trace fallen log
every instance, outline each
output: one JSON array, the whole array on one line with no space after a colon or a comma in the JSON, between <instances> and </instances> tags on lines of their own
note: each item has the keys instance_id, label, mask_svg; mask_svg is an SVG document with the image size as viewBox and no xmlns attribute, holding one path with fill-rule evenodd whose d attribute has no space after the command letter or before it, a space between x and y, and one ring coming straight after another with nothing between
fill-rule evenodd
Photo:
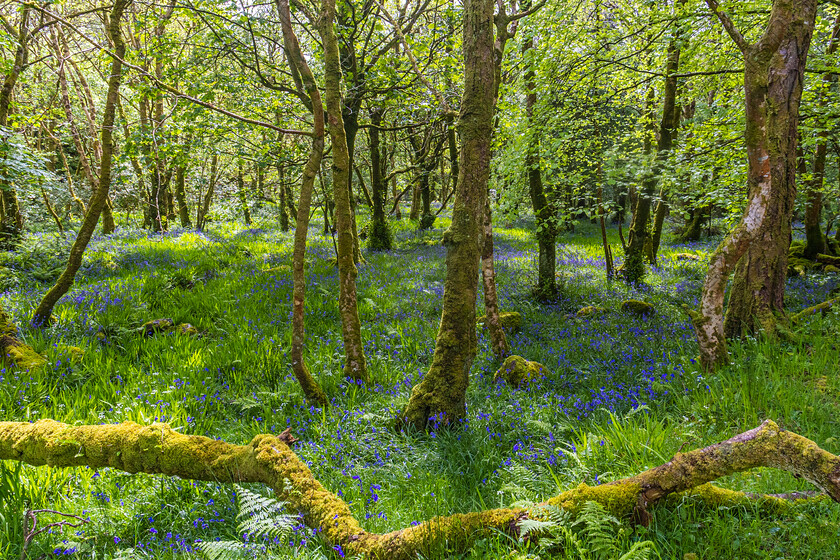
<instances>
[{"instance_id":1,"label":"fallen log","mask_svg":"<svg viewBox=\"0 0 840 560\"><path fill-rule=\"evenodd\" d=\"M134 424L73 426L46 419L33 423L0 422L0 460L14 460L38 466L113 468L131 473L163 474L188 479L233 483L263 483L270 486L291 512L299 512L308 526L319 529L329 546L340 546L343 552L374 559L405 560L440 550L466 550L479 538L498 530L517 537L519 522L529 516L527 509L498 509L433 518L425 523L384 534L365 532L343 500L325 488L289 447L294 440L288 432L278 435L256 435L248 445L235 445L205 437L180 434L165 424L140 425ZM794 433L782 430L769 419L758 427L720 443L685 453L676 453L669 462L634 476L597 486L582 484L546 501L551 505L576 513L588 501L597 501L614 515L632 516L637 523L648 522L647 507L672 494L688 493L714 505L731 505L758 499L775 508L789 508L788 498L800 499L802 495L758 497L713 486L707 483L728 475L758 467L777 468L806 479L835 501L840 502L840 458L818 447L816 443Z\"/></svg>"}]
</instances>

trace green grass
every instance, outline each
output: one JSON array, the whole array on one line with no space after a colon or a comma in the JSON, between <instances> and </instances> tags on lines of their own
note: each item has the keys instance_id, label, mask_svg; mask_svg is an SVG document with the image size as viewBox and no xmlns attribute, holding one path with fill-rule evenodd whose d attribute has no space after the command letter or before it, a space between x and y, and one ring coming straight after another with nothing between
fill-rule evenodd
<instances>
[{"instance_id":1,"label":"green grass","mask_svg":"<svg viewBox=\"0 0 840 560\"><path fill-rule=\"evenodd\" d=\"M676 452L719 442L770 418L839 454L840 393L837 312L815 317L802 327L800 344L748 339L732 346L734 365L711 377L701 376L691 358L698 352L682 304L695 305L703 277L703 262L675 261L671 255L688 250L706 255L709 245L662 247L660 266L635 288L605 280L599 236L588 224L559 240L557 269L563 292L557 301L540 305L528 295L535 282L536 248L528 222L497 228L497 270L502 310L522 312L524 327L510 339L515 353L544 364L551 374L525 391L493 384L495 367L485 334L479 331L480 348L468 395L468 422L459 430L395 433L392 421L430 362L441 308L445 253L439 240L448 220L441 218L432 232L418 232L407 220L394 224L395 249L387 253L366 253L358 283L362 328L374 386L361 388L342 379L342 353L332 241L311 227L306 318L308 364L333 403L326 411L308 406L289 371L291 270L291 236L266 223L256 231L235 223L217 223L209 233L179 232L157 237L126 230L92 244L76 287L56 309L57 323L43 333L28 329L27 321L62 253L48 235L30 239L23 258L9 254L2 262L15 278L2 301L21 326L24 339L49 358L51 365L37 372L0 371L0 418L7 420L50 418L75 424L165 421L183 432L244 443L260 432L278 433L289 426L300 440L295 449L326 487L342 495L368 531L391 531L437 515L541 500L583 481L592 484L631 475L668 460ZM104 470L35 468L0 462L0 558L18 558L22 539L19 522L24 508L49 508L90 518L86 527L39 535L30 549L30 559L75 547L74 558L198 558L195 541L238 540L234 488ZM840 508L827 502L804 505L781 517L746 508L712 509L687 499L653 508L653 525L633 533L625 519L623 547L650 538L660 558L679 558L694 552L701 558L834 558L840 541ZM808 484L782 473L760 470L722 479L723 486L753 492L781 492L808 488ZM264 543L277 558L339 557L308 530L299 527L284 543ZM840 279L831 275L790 281L789 305L792 311L822 300ZM482 540L464 558L536 557L536 550L500 535ZM142 322L165 317L195 325L203 333L197 338L169 335L145 338L136 333ZM620 301L631 297L654 303L657 315L644 320L619 312ZM607 308L605 315L582 319L573 314L588 304ZM79 346L86 351L83 360L72 363L61 345ZM540 558L577 557L557 550L539 553ZM616 231L609 231L614 250L619 246Z\"/></svg>"}]
</instances>

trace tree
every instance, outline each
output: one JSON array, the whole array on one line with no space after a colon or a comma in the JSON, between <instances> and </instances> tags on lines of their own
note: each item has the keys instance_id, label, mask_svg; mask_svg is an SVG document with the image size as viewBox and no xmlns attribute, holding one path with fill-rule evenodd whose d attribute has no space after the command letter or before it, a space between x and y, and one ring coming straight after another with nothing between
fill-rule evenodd
<instances>
[{"instance_id":1,"label":"tree","mask_svg":"<svg viewBox=\"0 0 840 560\"><path fill-rule=\"evenodd\" d=\"M489 0L467 0L464 4L463 48L464 52L464 90L458 124L461 137L460 166L451 227L444 233L443 242L447 250L442 316L431 366L419 384L413 388L409 402L402 416L402 423L422 429L434 417L443 425L459 422L464 418L466 411L465 398L469 375L476 350L475 313L483 221L489 175L490 147L494 116L493 3Z\"/></svg>"},{"instance_id":2,"label":"tree","mask_svg":"<svg viewBox=\"0 0 840 560\"><path fill-rule=\"evenodd\" d=\"M121 81L122 68L126 47L121 34L120 21L130 0L116 0L110 12L108 33L114 48L101 129L101 138L102 154L97 187L92 196L86 213L70 252L67 266L54 285L45 295L33 314L32 325L43 329L49 325L54 307L58 301L70 288L81 265L84 252L93 234L103 208L107 202L115 144L113 135L116 107Z\"/></svg>"},{"instance_id":3,"label":"tree","mask_svg":"<svg viewBox=\"0 0 840 560\"><path fill-rule=\"evenodd\" d=\"M339 274L339 305L345 354L344 375L353 379L365 382L369 381L362 340L356 293L357 268L355 264L354 247L356 240L355 228L350 199L349 182L352 169L342 114L341 89L341 68L338 44L334 26L335 16L335 0L323 0L318 26L324 50L325 78L325 97L332 151L332 167L337 235L337 255Z\"/></svg>"},{"instance_id":4,"label":"tree","mask_svg":"<svg viewBox=\"0 0 840 560\"><path fill-rule=\"evenodd\" d=\"M767 24L758 42L748 43L728 15L721 11L716 0L705 0L743 55L746 121L745 137L748 160L748 203L740 222L721 243L711 257L703 288L699 310L693 317L700 350L701 363L705 369L713 369L728 361L726 338L760 328L769 333L775 332L775 313L782 313L787 264L787 254L791 232L791 216L795 194L797 128L805 65L816 14L816 0L775 0ZM723 312L726 283L733 269L735 273L725 324Z\"/></svg>"},{"instance_id":5,"label":"tree","mask_svg":"<svg viewBox=\"0 0 840 560\"><path fill-rule=\"evenodd\" d=\"M9 25L6 31L16 39L15 57L0 89L0 127L6 127L11 108L13 90L21 74L28 63L30 33L29 26L29 20L32 8L26 4L21 11L19 26L17 32ZM10 183L0 176L0 186L2 201L2 215L0 221L0 244L7 248L14 245L19 238L23 228L23 218L20 208L16 191Z\"/></svg>"}]
</instances>

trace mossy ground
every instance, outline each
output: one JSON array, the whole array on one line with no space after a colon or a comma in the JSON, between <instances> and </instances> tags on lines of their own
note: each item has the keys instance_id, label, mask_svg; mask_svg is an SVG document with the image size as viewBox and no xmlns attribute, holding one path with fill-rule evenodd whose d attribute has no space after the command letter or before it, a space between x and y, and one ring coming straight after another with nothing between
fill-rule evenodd
<instances>
[{"instance_id":1,"label":"mossy ground","mask_svg":"<svg viewBox=\"0 0 840 560\"><path fill-rule=\"evenodd\" d=\"M41 334L26 327L34 306L48 286L9 256L3 263L14 269L20 284L3 294L1 301L21 330L20 336L50 363L33 374L6 367L0 374L0 416L5 420L53 419L75 424L166 421L179 431L245 443L258 433L279 433L288 426L300 440L294 447L326 487L341 494L366 530L381 532L402 528L438 515L507 506L521 500L541 500L586 483L590 488L667 461L675 452L718 442L770 418L839 454L840 378L837 374L840 316L836 310L802 321L799 345L750 339L732 346L735 364L713 377L703 377L690 358L698 354L690 324L680 305L696 306L705 261L677 260L679 252L707 256L710 244L664 246L656 267L636 286L606 281L599 237L585 227L560 239L558 250L559 298L540 304L528 295L536 280L536 249L531 222L496 228L500 308L522 313L522 328L510 340L512 352L548 367L546 378L520 391L492 381L495 365L486 333L479 330L479 350L467 399L468 422L458 429L395 433L390 427L429 364L441 310L444 250L439 239L449 220L441 216L432 231L419 231L408 221L392 222L395 244L392 251L367 253L359 277L359 306L373 386L363 387L344 381L332 240L311 227L306 314L308 364L333 404L325 411L307 405L289 369L291 274L291 235L267 224L250 230L237 223L218 223L207 233L179 231L157 236L127 229L93 243L75 287L56 308L57 323ZM225 485L129 475L108 470L32 468L0 463L0 558L17 557L21 540L17 519L24 507L46 507L89 517L91 523L81 529L40 535L31 549L32 558L66 549L70 558L113 558L131 553L136 558L196 558L195 540L237 539L234 489ZM694 553L700 558L834 558L840 544L840 507L826 501L799 507L790 515L771 515L748 504L719 509L686 497L652 509L653 524L632 538L653 539L662 559ZM840 281L838 275L809 273L789 280L788 308L794 312L824 300ZM722 480L726 488L769 493L808 489L808 483L763 469ZM298 528L285 545L273 548L278 558L341 557L306 529ZM196 326L201 338L166 334L145 338L136 333L143 322L163 317ZM511 540L492 535L479 542L466 559L509 556ZM657 314L643 318L617 311L625 298L654 303ZM577 318L577 310L592 305L616 311ZM76 346L85 352L74 362L61 347ZM609 231L613 247L619 246L616 231Z\"/></svg>"}]
</instances>

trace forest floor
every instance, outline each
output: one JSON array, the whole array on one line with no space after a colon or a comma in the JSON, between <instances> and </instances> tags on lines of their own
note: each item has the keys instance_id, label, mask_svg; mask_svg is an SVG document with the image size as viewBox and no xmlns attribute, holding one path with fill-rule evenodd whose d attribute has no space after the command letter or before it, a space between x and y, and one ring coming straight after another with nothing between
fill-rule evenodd
<instances>
[{"instance_id":1,"label":"forest floor","mask_svg":"<svg viewBox=\"0 0 840 560\"><path fill-rule=\"evenodd\" d=\"M696 306L710 244L663 245L658 266L636 287L606 280L599 236L588 225L562 236L558 245L559 300L545 305L529 297L537 265L532 223L496 228L496 264L501 310L522 312L523 327L509 338L514 353L547 366L546 378L521 391L493 382L494 364L486 334L479 330L479 350L468 393L468 422L460 429L396 434L392 422L430 362L441 310L445 251L439 242L446 219L439 219L435 230L420 233L407 221L395 223L396 250L365 254L358 281L360 313L373 386L357 386L344 380L333 244L314 223L310 234L306 320L308 365L332 400L324 411L307 405L289 369L292 234L270 225L249 229L239 223L214 224L208 232L176 231L161 236L127 229L92 243L75 287L56 309L57 322L43 334L27 328L28 318L65 258L68 240L48 234L32 236L17 255L0 256L2 303L21 327L22 338L51 361L36 373L0 370L0 419L23 421L50 418L73 424L164 421L183 432L245 443L258 433L278 433L288 427L300 440L294 447L324 485L344 498L368 531L395 530L440 514L536 502L584 481L591 485L631 475L666 461L675 453L721 441L770 419L813 440L831 453L840 454L840 314L816 315L799 327L800 344L751 339L732 345L734 365L709 378L700 374L692 358L698 351L683 305ZM29 557L122 558L200 558L197 541L240 540L235 487L102 470L38 468L0 462L0 558L18 558L22 539L19 520L25 508L50 508L90 519L80 529L53 530L34 539ZM784 514L768 514L759 507L714 508L683 498L655 508L648 529L606 523L601 529L617 551L650 539L659 558L800 558L836 558L840 549L840 507L824 499L799 505ZM282 537L250 538L277 558L340 558L344 552L326 547L312 531L297 525ZM809 484L777 471L757 470L721 480L726 487L752 492L775 493L809 489ZM824 300L840 283L840 273L790 279L787 306L793 312ZM535 546L501 535L482 540L464 558L537 558ZM137 334L142 323L159 317L195 325L201 336ZM645 318L619 312L620 301L630 298L652 302L657 312ZM569 545L540 553L539 558L599 558ZM590 304L607 311L579 319L575 312ZM85 356L74 361L61 344L82 347ZM676 260L676 253L698 254L700 261ZM613 248L620 247L615 230L610 231Z\"/></svg>"}]
</instances>

